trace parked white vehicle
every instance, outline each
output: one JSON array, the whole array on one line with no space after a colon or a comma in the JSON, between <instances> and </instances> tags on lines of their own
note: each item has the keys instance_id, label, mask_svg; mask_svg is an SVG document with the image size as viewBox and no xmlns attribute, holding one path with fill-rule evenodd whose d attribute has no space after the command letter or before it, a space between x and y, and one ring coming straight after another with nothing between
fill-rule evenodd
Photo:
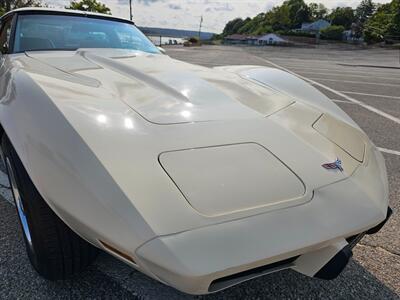
<instances>
[{"instance_id":1,"label":"parked white vehicle","mask_svg":"<svg viewBox=\"0 0 400 300\"><path fill-rule=\"evenodd\" d=\"M383 157L361 129L337 106L317 90L297 77L279 70L257 66L234 66L207 68L175 60L163 54L129 21L109 16L80 12L43 9L23 9L10 12L1 18L0 41L0 116L3 158L8 172L31 263L41 276L51 280L62 279L79 271L94 260L99 248L159 281L190 294L211 293L253 278L287 268L318 278L331 279L339 275L351 257L351 250L363 235L377 232L389 217L387 176Z\"/></svg>"}]
</instances>

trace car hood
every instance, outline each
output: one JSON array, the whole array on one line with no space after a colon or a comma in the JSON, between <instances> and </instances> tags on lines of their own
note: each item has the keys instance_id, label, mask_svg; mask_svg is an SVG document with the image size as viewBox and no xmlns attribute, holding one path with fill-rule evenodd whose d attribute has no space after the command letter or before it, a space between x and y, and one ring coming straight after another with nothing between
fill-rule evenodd
<instances>
[{"instance_id":1,"label":"car hood","mask_svg":"<svg viewBox=\"0 0 400 300\"><path fill-rule=\"evenodd\" d=\"M178 61L164 55L151 54L121 50L108 50L104 49L88 50L82 49L74 52L26 52L28 57L25 61L31 72L38 72L51 77L69 81L75 81L80 84L94 89L94 94L100 89L104 89L116 99L124 102L144 118L150 122L158 124L170 124L239 119L246 119L269 116L295 102L293 98L269 87L261 85L224 70L211 69Z\"/></svg>"},{"instance_id":2,"label":"car hood","mask_svg":"<svg viewBox=\"0 0 400 300\"><path fill-rule=\"evenodd\" d=\"M243 71L204 68L177 61L165 56L123 51L107 51L95 49L69 52L37 52L13 55L12 74L15 79L7 92L18 96L21 101L10 102L10 107L20 105L20 120L31 125L20 127L27 141L23 146L30 155L29 162L36 178L48 178L49 174L70 175L71 186L82 185L82 190L89 190L107 208L115 211L123 219L131 222L134 210L139 212L157 235L165 235L262 213L280 208L305 204L312 201L314 191L352 176L361 165L367 163L371 145L362 132L356 127L315 105L319 99L329 107L330 100L285 73L272 72L265 81L251 70ZM68 187L61 179L54 185L51 177L46 188L59 198L60 185ZM101 181L98 174L106 174L112 178L111 184L99 189ZM108 192L117 187L121 190L128 200ZM341 168L327 169L323 165L334 165L339 159ZM64 193L65 199L59 200L65 206L70 204L68 193ZM168 221L165 216L180 216ZM65 211L72 211L68 207L60 207ZM283 81L285 88L278 88ZM261 83L253 82L257 77ZM87 148L85 156L80 155Z\"/></svg>"}]
</instances>

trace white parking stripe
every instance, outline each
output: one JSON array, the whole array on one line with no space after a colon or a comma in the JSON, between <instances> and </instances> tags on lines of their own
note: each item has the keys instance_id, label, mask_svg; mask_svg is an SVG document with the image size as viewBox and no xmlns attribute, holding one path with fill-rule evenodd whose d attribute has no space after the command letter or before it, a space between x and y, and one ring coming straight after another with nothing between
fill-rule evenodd
<instances>
[{"instance_id":1,"label":"white parking stripe","mask_svg":"<svg viewBox=\"0 0 400 300\"><path fill-rule=\"evenodd\" d=\"M308 79L314 80L325 81L337 82L344 83L357 84L361 84L365 85L366 84L371 85L375 85L393 87L399 87L399 84L378 83L374 82L369 82L363 81L365 82L355 81L343 80L331 79L321 78L309 77Z\"/></svg>"},{"instance_id":2,"label":"white parking stripe","mask_svg":"<svg viewBox=\"0 0 400 300\"><path fill-rule=\"evenodd\" d=\"M343 61L339 61L319 59L308 60L303 58L293 58L283 57L285 58L278 57L274 57L274 60L282 60L284 65L288 64L300 66L307 66L311 63L315 66L324 66L329 65L330 67L333 63L337 67L353 68L364 69L377 69L390 70L397 71L400 65L394 65L378 66L371 64L366 63L362 64L355 64L343 63Z\"/></svg>"},{"instance_id":3,"label":"white parking stripe","mask_svg":"<svg viewBox=\"0 0 400 300\"><path fill-rule=\"evenodd\" d=\"M378 75L379 77L383 76L387 76L389 74L397 75L399 73L395 74L386 72L377 72L375 71L371 73L372 72L360 71L352 71L345 69L333 68L313 67L299 66L287 64L286 63L285 67L293 69L299 72L302 72L299 70L310 70L323 71L327 71L333 74L336 72L338 74L368 74L370 73L374 75L374 76Z\"/></svg>"},{"instance_id":4,"label":"white parking stripe","mask_svg":"<svg viewBox=\"0 0 400 300\"><path fill-rule=\"evenodd\" d=\"M384 148L378 148L380 151L386 153L400 156L400 151L392 150Z\"/></svg>"},{"instance_id":5,"label":"white parking stripe","mask_svg":"<svg viewBox=\"0 0 400 300\"><path fill-rule=\"evenodd\" d=\"M347 94L351 94L365 96L374 97L383 98L396 99L400 99L400 97L396 96L381 95L377 94L373 94L363 93L347 91L339 91L342 93Z\"/></svg>"},{"instance_id":6,"label":"white parking stripe","mask_svg":"<svg viewBox=\"0 0 400 300\"><path fill-rule=\"evenodd\" d=\"M309 82L314 85L318 86L327 90L351 102L355 103L368 110L388 119L400 125L400 119L376 108L366 104L349 96L335 90L327 86L306 77L300 75L294 72L268 60L255 56L254 57L256 58L279 69L280 69L296 76L304 80Z\"/></svg>"},{"instance_id":7,"label":"white parking stripe","mask_svg":"<svg viewBox=\"0 0 400 300\"><path fill-rule=\"evenodd\" d=\"M356 103L345 100L334 99L330 99L334 102L341 103L352 104L356 104Z\"/></svg>"},{"instance_id":8,"label":"white parking stripe","mask_svg":"<svg viewBox=\"0 0 400 300\"><path fill-rule=\"evenodd\" d=\"M303 71L299 71L299 73L304 74L318 75L329 76L351 77L366 78L371 78L371 75L362 75L344 74L343 72L339 72L339 74L328 73L318 72ZM376 79L389 80L396 81L400 81L400 77L398 78L391 77L393 78L386 77L374 76L373 76L375 80Z\"/></svg>"}]
</instances>

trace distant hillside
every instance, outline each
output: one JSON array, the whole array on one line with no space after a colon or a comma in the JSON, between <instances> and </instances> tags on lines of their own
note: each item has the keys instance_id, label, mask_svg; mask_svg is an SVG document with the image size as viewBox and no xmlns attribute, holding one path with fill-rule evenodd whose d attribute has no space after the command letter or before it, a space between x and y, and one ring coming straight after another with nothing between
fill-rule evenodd
<instances>
[{"instance_id":1,"label":"distant hillside","mask_svg":"<svg viewBox=\"0 0 400 300\"><path fill-rule=\"evenodd\" d=\"M198 31L183 30L175 29L161 28L143 27L139 27L140 30L147 35L161 36L179 38L189 38L194 36L197 37L198 35ZM201 32L201 39L203 40L207 40L211 39L214 35L214 33L208 32Z\"/></svg>"}]
</instances>

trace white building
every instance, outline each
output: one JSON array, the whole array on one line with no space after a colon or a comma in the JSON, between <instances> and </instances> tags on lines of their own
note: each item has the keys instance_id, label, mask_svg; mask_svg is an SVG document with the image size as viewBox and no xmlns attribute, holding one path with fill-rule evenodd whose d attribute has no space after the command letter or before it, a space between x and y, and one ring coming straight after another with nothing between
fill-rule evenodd
<instances>
[{"instance_id":1,"label":"white building","mask_svg":"<svg viewBox=\"0 0 400 300\"><path fill-rule=\"evenodd\" d=\"M259 38L258 39L258 44L261 45L277 45L288 44L289 42L276 34L272 33L268 34L267 34Z\"/></svg>"}]
</instances>

